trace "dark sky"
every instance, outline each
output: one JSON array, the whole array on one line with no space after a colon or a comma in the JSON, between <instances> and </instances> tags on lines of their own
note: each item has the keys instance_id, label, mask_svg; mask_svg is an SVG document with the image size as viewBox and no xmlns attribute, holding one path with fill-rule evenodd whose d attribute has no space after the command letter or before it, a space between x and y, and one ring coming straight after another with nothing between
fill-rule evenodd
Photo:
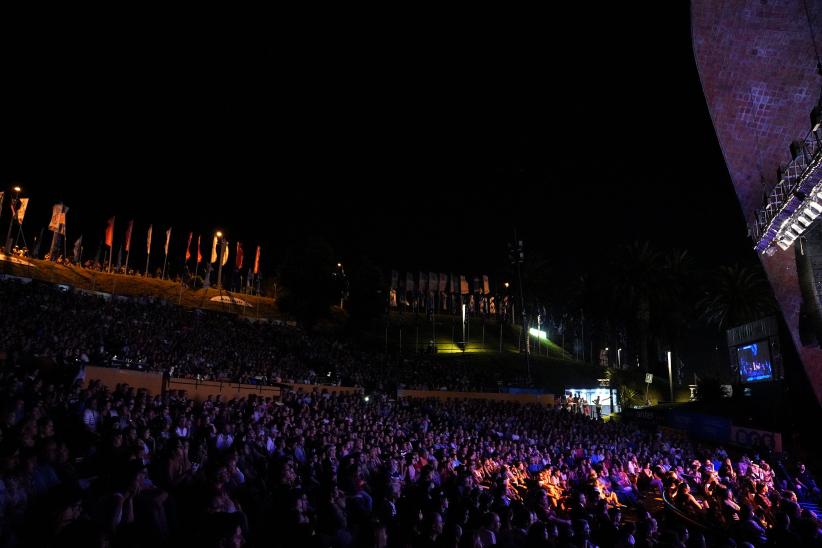
<instances>
[{"instance_id":1,"label":"dark sky","mask_svg":"<svg viewBox=\"0 0 822 548\"><path fill-rule=\"evenodd\" d=\"M6 188L18 181L32 201L24 227L29 237L47 223L53 201L61 199L71 208L67 219L70 242L82 231L91 255L110 215L117 215L119 241L127 219L136 218L135 248L141 248L146 225L154 223L156 244L160 230L173 224L178 253L189 230L211 233L217 226L249 247L263 242L263 268L271 268L288 244L308 229L329 239L343 261L364 253L388 269L492 271L505 261L505 245L516 225L528 248L556 259L559 269L591 264L616 243L646 238L664 246L687 247L710 263L754 258L712 127L693 60L687 3L672 3L658 13L623 5L611 12L592 9L553 14L539 33L517 22L406 29L385 25L380 31L339 25L329 29L308 23L205 28L177 27L101 35L80 33L60 41L44 36L12 43L1 54L5 98L0 109L0 184ZM6 231L7 211L3 210L0 231Z\"/></svg>"}]
</instances>

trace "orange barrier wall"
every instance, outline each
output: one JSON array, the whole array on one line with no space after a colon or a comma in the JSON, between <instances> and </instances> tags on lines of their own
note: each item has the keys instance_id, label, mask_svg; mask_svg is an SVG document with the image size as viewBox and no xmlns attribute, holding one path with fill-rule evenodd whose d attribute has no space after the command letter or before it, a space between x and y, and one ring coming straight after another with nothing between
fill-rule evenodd
<instances>
[{"instance_id":1,"label":"orange barrier wall","mask_svg":"<svg viewBox=\"0 0 822 548\"><path fill-rule=\"evenodd\" d=\"M290 384L294 391L299 392L306 392L310 393L316 390L321 393L324 390L330 393L362 393L364 389L355 387L336 386L328 385L297 384L296 384Z\"/></svg>"},{"instance_id":2,"label":"orange barrier wall","mask_svg":"<svg viewBox=\"0 0 822 548\"><path fill-rule=\"evenodd\" d=\"M98 380L108 387L113 389L117 384L126 383L133 387L146 389L153 394L159 394L162 389L162 374L122 369L93 366L85 366L85 381Z\"/></svg>"},{"instance_id":3,"label":"orange barrier wall","mask_svg":"<svg viewBox=\"0 0 822 548\"><path fill-rule=\"evenodd\" d=\"M496 401L503 401L525 403L538 403L551 406L555 404L554 394L540 394L542 395L528 394L490 393L458 392L446 391L414 390L398 390L397 397L427 398L450 399L480 399Z\"/></svg>"},{"instance_id":4,"label":"orange barrier wall","mask_svg":"<svg viewBox=\"0 0 822 548\"><path fill-rule=\"evenodd\" d=\"M173 390L182 390L186 392L188 397L198 401L208 397L222 395L224 399L243 398L253 394L263 397L278 398L281 393L281 388L269 386L232 383L224 383L216 381L198 381L194 379L171 378L168 389ZM352 393L361 392L360 388L320 385L288 384L294 391L311 393L317 391Z\"/></svg>"},{"instance_id":5,"label":"orange barrier wall","mask_svg":"<svg viewBox=\"0 0 822 548\"><path fill-rule=\"evenodd\" d=\"M172 378L169 383L168 390L175 390L184 391L188 397L198 401L206 398L209 396L215 397L221 395L223 399L244 398L251 394L255 394L262 397L269 397L276 398L280 396L281 389L277 387L231 383L224 383L216 381L198 381L195 379Z\"/></svg>"},{"instance_id":6,"label":"orange barrier wall","mask_svg":"<svg viewBox=\"0 0 822 548\"><path fill-rule=\"evenodd\" d=\"M198 381L194 379L172 378L169 383L169 390L184 390L191 399L199 400L204 399L210 395L215 397L219 394L228 399L246 397L250 394L256 394L265 397L279 397L281 392L279 387L220 382L216 381ZM98 380L112 389L118 384L125 383L135 388L148 390L151 394L158 394L162 392L162 373L146 372L125 369L109 368L94 366L85 366L85 381ZM362 392L360 388L318 385L290 384L293 390L311 393L315 390L319 391L353 393Z\"/></svg>"}]
</instances>

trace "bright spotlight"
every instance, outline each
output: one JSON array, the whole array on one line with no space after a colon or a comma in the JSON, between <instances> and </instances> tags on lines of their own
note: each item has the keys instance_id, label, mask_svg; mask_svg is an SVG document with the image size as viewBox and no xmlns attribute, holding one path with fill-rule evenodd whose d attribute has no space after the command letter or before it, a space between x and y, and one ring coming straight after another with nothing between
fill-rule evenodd
<instances>
[{"instance_id":1,"label":"bright spotlight","mask_svg":"<svg viewBox=\"0 0 822 548\"><path fill-rule=\"evenodd\" d=\"M548 334L544 331L533 328L529 328L529 333L530 335L538 338L539 339L546 339Z\"/></svg>"}]
</instances>

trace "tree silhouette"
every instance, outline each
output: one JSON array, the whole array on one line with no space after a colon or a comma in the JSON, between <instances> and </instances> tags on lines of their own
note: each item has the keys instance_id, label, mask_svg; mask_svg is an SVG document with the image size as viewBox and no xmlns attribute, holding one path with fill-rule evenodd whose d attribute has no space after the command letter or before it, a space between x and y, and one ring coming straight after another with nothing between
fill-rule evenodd
<instances>
[{"instance_id":1,"label":"tree silhouette","mask_svg":"<svg viewBox=\"0 0 822 548\"><path fill-rule=\"evenodd\" d=\"M663 257L646 242L636 242L619 248L615 259L612 263L609 276L607 280L610 290L610 297L616 313L630 319L637 336L638 351L640 364L646 372L649 368L649 358L648 349L650 340L652 308L659 308L666 299L666 284Z\"/></svg>"},{"instance_id":2,"label":"tree silhouette","mask_svg":"<svg viewBox=\"0 0 822 548\"><path fill-rule=\"evenodd\" d=\"M333 250L327 242L319 238L311 238L291 248L280 268L279 281L282 289L279 293L278 304L281 310L294 316L304 327L311 328L320 319L327 316L331 305L339 296L332 276L335 266Z\"/></svg>"},{"instance_id":3,"label":"tree silhouette","mask_svg":"<svg viewBox=\"0 0 822 548\"><path fill-rule=\"evenodd\" d=\"M722 266L708 279L704 294L697 304L703 319L708 323L722 330L759 319L773 313L777 309L771 288L760 269L735 264L731 266Z\"/></svg>"}]
</instances>

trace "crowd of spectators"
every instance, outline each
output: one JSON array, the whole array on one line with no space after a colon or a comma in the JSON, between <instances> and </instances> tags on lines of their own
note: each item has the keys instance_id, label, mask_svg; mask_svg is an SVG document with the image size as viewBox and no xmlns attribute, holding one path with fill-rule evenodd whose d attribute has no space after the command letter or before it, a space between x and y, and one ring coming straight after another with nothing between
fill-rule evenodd
<instances>
[{"instance_id":1,"label":"crowd of spectators","mask_svg":"<svg viewBox=\"0 0 822 548\"><path fill-rule=\"evenodd\" d=\"M804 465L781 475L758 455L734 455L721 447L698 444L636 423L602 420L560 408L478 400L394 399L385 394L282 391L280 398L208 399L195 402L179 391L152 394L123 385L111 389L76 376L77 362L128 360L149 369L177 368L186 375L225 374L245 379L268 375L305 380L306 371L327 371L355 379L358 371L368 371L368 358L336 341L313 340L300 332L145 300L114 300L15 283L0 283L0 464L0 546L170 546L441 547L740 546L821 546L820 520L798 502L818 500L820 490ZM681 517L663 511L663 495L681 511Z\"/></svg>"},{"instance_id":2,"label":"crowd of spectators","mask_svg":"<svg viewBox=\"0 0 822 548\"><path fill-rule=\"evenodd\" d=\"M756 458L732 461L723 449L667 439L656 431L628 423L609 422L542 406L472 400L391 399L384 395L284 392L279 400L255 397L227 401L219 397L196 402L175 391L157 396L122 385L113 390L92 382L86 387L55 369L49 376L11 361L0 368L0 391L4 413L0 422L0 546L8 546L276 546L432 546L436 547L651 546L733 545L732 538L757 545L792 540L783 546L820 545L820 521L796 505L796 494L784 485L771 487L767 464ZM666 489L680 507L694 516L725 520L725 532L705 532L666 518L651 505ZM739 485L737 493L720 488L712 469ZM701 486L698 498L676 479L689 478ZM814 486L806 470L788 484Z\"/></svg>"},{"instance_id":3,"label":"crowd of spectators","mask_svg":"<svg viewBox=\"0 0 822 548\"><path fill-rule=\"evenodd\" d=\"M498 391L501 384L517 380L507 371L493 371L489 368L452 366L445 367L423 355L398 361L379 353L359 350L332 337L308 334L298 329L215 312L184 308L152 297L106 299L96 294L60 290L58 286L33 282L27 284L0 281L0 298L4 304L0 311L0 349L52 359L61 364L87 364L166 372L176 377L258 384L294 383L313 384L338 384L380 389L405 388Z\"/></svg>"}]
</instances>

